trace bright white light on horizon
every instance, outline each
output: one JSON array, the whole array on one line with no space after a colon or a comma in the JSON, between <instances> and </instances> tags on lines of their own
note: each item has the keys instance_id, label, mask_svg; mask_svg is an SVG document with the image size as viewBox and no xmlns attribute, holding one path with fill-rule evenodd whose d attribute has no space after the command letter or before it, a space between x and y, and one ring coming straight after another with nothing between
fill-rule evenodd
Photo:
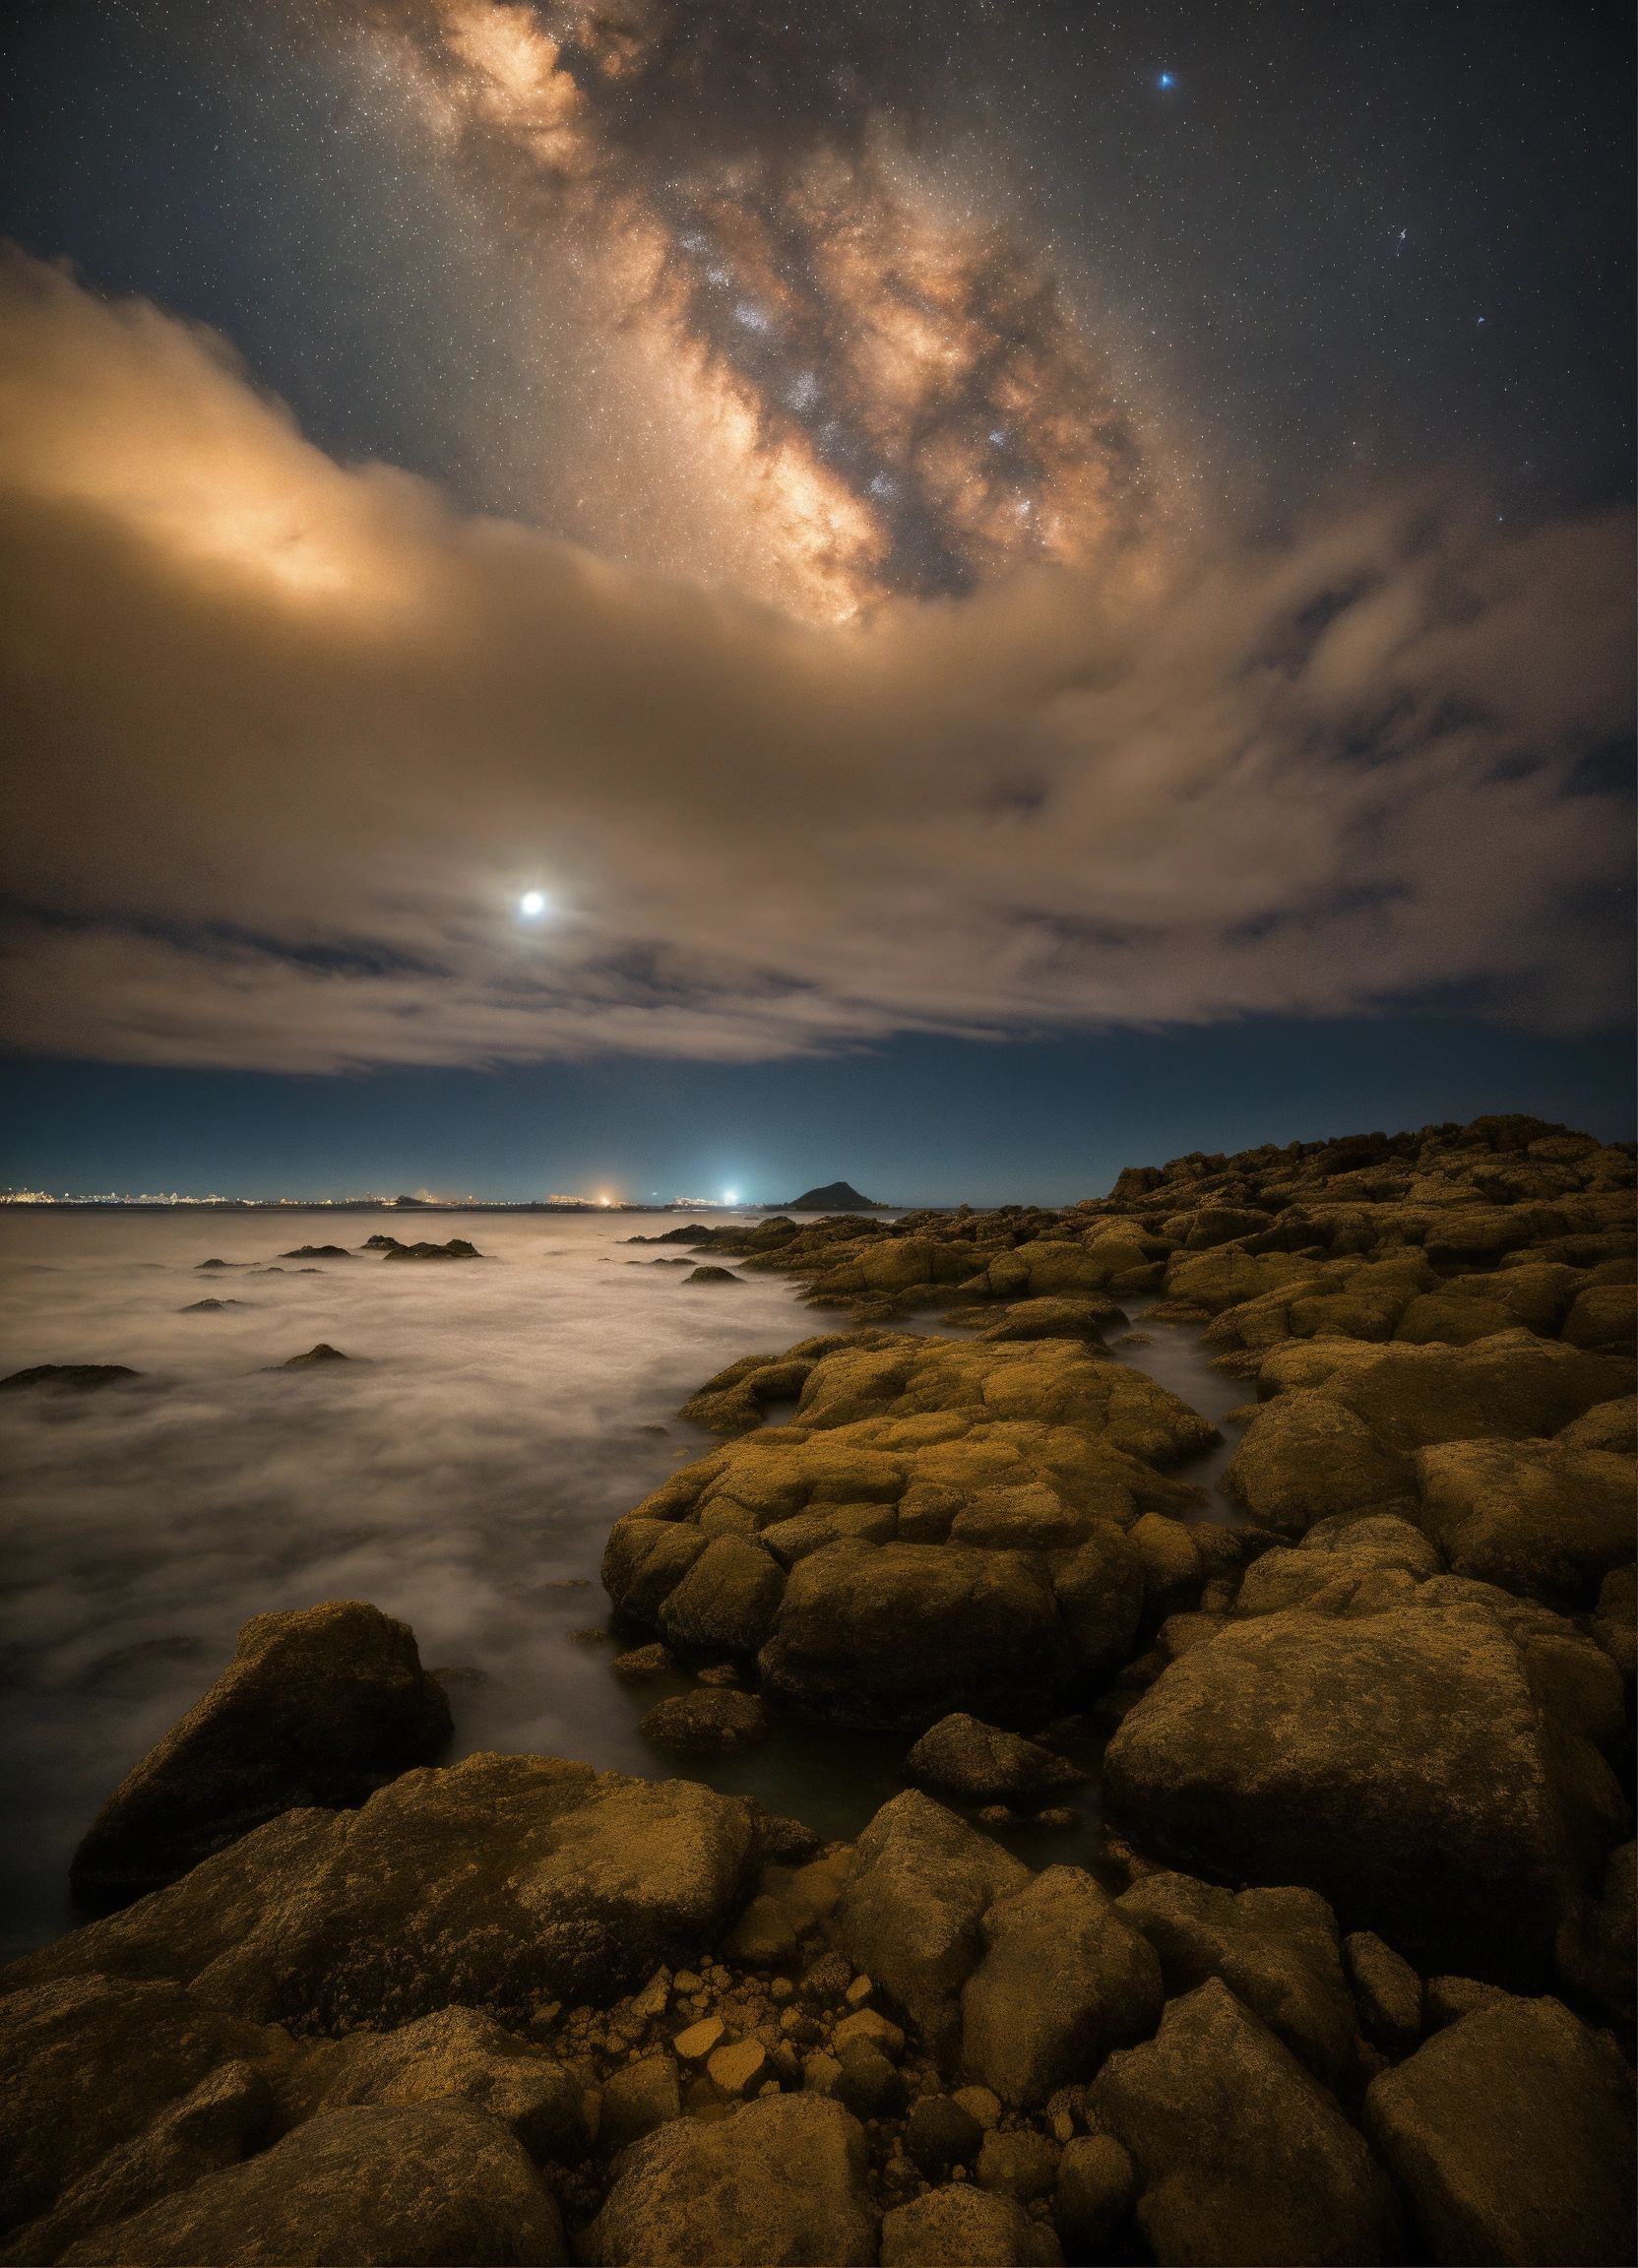
<instances>
[{"instance_id":1,"label":"bright white light on horizon","mask_svg":"<svg viewBox=\"0 0 1638 2268\"><path fill-rule=\"evenodd\" d=\"M524 916L532 918L537 917L545 913L547 902L545 894L537 890L532 890L523 895L519 902L519 911Z\"/></svg>"},{"instance_id":2,"label":"bright white light on horizon","mask_svg":"<svg viewBox=\"0 0 1638 2268\"><path fill-rule=\"evenodd\" d=\"M736 1192L729 1190L724 1192L724 1203L731 1206L736 1205L738 1201Z\"/></svg>"}]
</instances>

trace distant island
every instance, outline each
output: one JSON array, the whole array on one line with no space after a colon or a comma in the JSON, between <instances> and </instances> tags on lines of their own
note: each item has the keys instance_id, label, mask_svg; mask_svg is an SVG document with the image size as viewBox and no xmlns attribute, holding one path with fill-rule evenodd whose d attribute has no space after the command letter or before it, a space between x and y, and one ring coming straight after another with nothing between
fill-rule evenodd
<instances>
[{"instance_id":1,"label":"distant island","mask_svg":"<svg viewBox=\"0 0 1638 2268\"><path fill-rule=\"evenodd\" d=\"M893 1209L861 1195L846 1180L839 1180L830 1184L813 1188L776 1209L793 1211L834 1211L853 1213Z\"/></svg>"}]
</instances>

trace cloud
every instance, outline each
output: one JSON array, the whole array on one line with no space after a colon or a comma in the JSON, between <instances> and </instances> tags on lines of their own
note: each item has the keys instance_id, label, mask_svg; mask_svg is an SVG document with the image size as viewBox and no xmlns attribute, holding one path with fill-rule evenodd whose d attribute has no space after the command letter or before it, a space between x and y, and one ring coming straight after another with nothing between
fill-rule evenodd
<instances>
[{"instance_id":1,"label":"cloud","mask_svg":"<svg viewBox=\"0 0 1638 2268\"><path fill-rule=\"evenodd\" d=\"M342 469L306 442L219 341L141 302L108 303L17 254L0 278L0 501L6 580L0 631L11 752L4 1038L19 1049L125 1061L330 1072L383 1063L488 1064L607 1051L737 1061L858 1045L906 1031L999 1035L1272 1012L1337 1016L1437 997L1573 1030L1620 1013L1625 994L1613 907L1628 875L1626 820L1594 761L1630 727L1631 526L1614 513L1513 533L1455 487L1369 494L1267 547L1154 544L1081 568L1019 568L964 598L892 602L856 626L817 628L734 595L627 573L518 526L457 516L429 487L384 468ZM548 916L520 922L517 898L541 888Z\"/></svg>"}]
</instances>

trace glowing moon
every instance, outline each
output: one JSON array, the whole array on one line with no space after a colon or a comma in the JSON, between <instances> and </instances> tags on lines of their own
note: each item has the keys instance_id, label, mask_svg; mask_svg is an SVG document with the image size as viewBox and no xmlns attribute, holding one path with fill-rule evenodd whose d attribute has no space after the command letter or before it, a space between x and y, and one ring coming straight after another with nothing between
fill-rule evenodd
<instances>
[{"instance_id":1,"label":"glowing moon","mask_svg":"<svg viewBox=\"0 0 1638 2268\"><path fill-rule=\"evenodd\" d=\"M539 916L545 912L547 901L543 892L533 890L522 896L519 902L519 911L524 916L532 918Z\"/></svg>"}]
</instances>

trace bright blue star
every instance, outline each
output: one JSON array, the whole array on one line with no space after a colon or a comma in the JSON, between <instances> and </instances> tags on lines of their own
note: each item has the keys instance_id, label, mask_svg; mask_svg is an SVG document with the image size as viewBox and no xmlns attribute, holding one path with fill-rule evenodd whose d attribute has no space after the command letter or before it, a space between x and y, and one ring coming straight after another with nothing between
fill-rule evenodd
<instances>
[{"instance_id":1,"label":"bright blue star","mask_svg":"<svg viewBox=\"0 0 1638 2268\"><path fill-rule=\"evenodd\" d=\"M1159 76L1158 85L1163 90L1167 90L1173 87L1175 83L1173 75L1167 72L1164 72Z\"/></svg>"}]
</instances>

